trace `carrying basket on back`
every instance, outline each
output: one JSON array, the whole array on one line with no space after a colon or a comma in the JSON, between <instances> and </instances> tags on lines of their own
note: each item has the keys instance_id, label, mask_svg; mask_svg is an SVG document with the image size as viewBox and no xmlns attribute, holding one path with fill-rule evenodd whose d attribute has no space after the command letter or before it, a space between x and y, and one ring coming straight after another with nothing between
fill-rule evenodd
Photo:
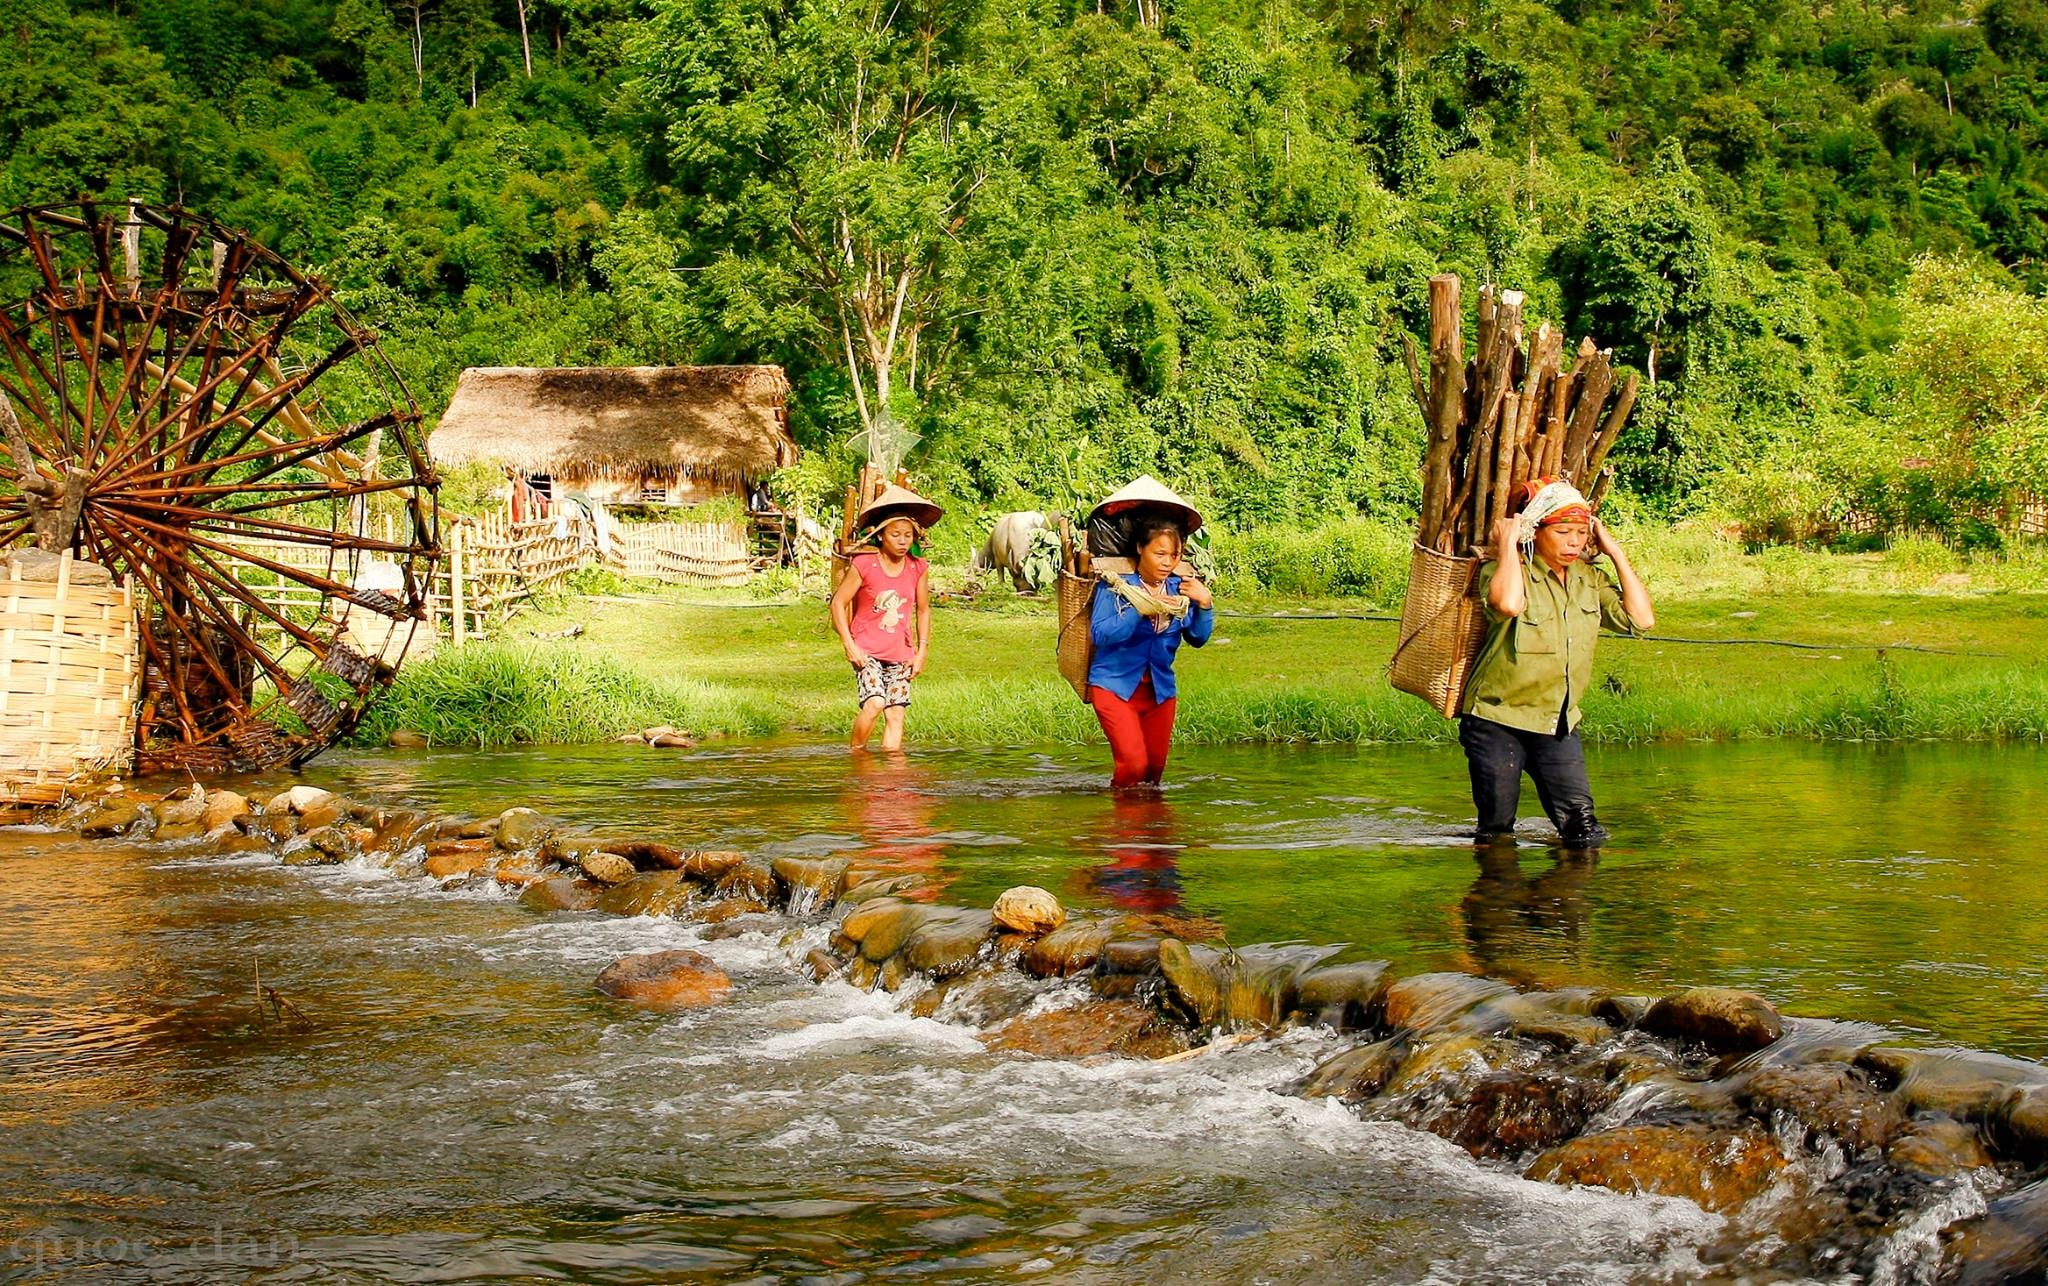
<instances>
[{"instance_id":1,"label":"carrying basket on back","mask_svg":"<svg viewBox=\"0 0 2048 1286\"><path fill-rule=\"evenodd\" d=\"M1458 716L1468 678L1485 638L1488 623L1485 608L1472 591L1480 559L1443 554L1419 545L1414 546L1396 649L1390 667L1390 680L1396 689L1422 698L1447 719Z\"/></svg>"},{"instance_id":2,"label":"carrying basket on back","mask_svg":"<svg viewBox=\"0 0 2048 1286\"><path fill-rule=\"evenodd\" d=\"M1058 625L1057 658L1059 672L1083 702L1087 701L1088 674L1092 661L1093 647L1091 621L1094 597L1098 584L1086 553L1076 548L1069 523L1063 517L1059 523L1062 557L1055 598Z\"/></svg>"}]
</instances>

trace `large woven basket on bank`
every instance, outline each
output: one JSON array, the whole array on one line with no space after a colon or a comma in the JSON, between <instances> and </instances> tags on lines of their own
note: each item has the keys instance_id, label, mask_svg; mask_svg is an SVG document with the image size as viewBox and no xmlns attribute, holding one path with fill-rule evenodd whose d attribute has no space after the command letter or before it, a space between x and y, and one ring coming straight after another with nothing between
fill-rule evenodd
<instances>
[{"instance_id":1,"label":"large woven basket on bank","mask_svg":"<svg viewBox=\"0 0 2048 1286\"><path fill-rule=\"evenodd\" d=\"M69 558L25 553L7 560L0 584L0 799L31 803L58 803L73 787L101 775L126 771L133 758L139 668L137 628L132 586L113 583L103 568Z\"/></svg>"},{"instance_id":2,"label":"large woven basket on bank","mask_svg":"<svg viewBox=\"0 0 2048 1286\"><path fill-rule=\"evenodd\" d=\"M1412 551L1410 572L1399 630L1399 640L1390 667L1390 680L1396 689L1422 698L1446 718L1457 717L1466 683L1485 637L1487 620L1483 604L1473 595L1473 583L1480 559L1442 554L1417 544Z\"/></svg>"}]
</instances>

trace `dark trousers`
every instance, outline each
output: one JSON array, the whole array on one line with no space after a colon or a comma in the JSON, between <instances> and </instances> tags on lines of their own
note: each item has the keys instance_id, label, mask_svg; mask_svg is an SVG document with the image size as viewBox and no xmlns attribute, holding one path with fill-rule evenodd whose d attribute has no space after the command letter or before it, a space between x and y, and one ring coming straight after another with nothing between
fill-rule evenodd
<instances>
[{"instance_id":1,"label":"dark trousers","mask_svg":"<svg viewBox=\"0 0 2048 1286\"><path fill-rule=\"evenodd\" d=\"M1596 820L1581 738L1575 730L1564 733L1561 719L1557 735L1531 733L1468 714L1460 717L1459 740L1467 755L1479 837L1484 838L1513 833L1524 771L1534 782L1543 808L1567 847L1593 847L1604 843L1609 836Z\"/></svg>"}]
</instances>

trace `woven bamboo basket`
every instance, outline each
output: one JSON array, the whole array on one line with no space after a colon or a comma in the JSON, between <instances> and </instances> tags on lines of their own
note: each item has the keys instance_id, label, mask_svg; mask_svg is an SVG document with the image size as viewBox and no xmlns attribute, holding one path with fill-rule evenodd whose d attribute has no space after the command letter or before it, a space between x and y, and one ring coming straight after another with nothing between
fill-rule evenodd
<instances>
[{"instance_id":1,"label":"woven bamboo basket","mask_svg":"<svg viewBox=\"0 0 2048 1286\"><path fill-rule=\"evenodd\" d=\"M8 559L0 586L0 730L0 798L26 803L55 803L97 777L126 771L133 761L139 674L137 621L131 584L114 584L97 564L26 554Z\"/></svg>"},{"instance_id":2,"label":"woven bamboo basket","mask_svg":"<svg viewBox=\"0 0 2048 1286\"><path fill-rule=\"evenodd\" d=\"M1087 701L1088 674L1092 660L1093 647L1091 623L1094 595L1099 582L1092 576L1081 576L1063 568L1060 573L1057 587L1056 607L1059 624L1057 654L1059 672L1070 684L1083 702Z\"/></svg>"},{"instance_id":3,"label":"woven bamboo basket","mask_svg":"<svg viewBox=\"0 0 2048 1286\"><path fill-rule=\"evenodd\" d=\"M1479 559L1442 554L1419 545L1414 546L1396 649L1390 665L1390 681L1397 690L1421 697L1447 719L1458 715L1468 677L1486 635L1487 619L1482 603L1471 593Z\"/></svg>"}]
</instances>

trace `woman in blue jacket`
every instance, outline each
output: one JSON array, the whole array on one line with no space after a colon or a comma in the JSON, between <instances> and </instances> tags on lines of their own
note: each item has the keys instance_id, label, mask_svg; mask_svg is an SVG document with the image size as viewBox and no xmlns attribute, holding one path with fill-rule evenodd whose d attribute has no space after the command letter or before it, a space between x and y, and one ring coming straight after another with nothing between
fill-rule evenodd
<instances>
[{"instance_id":1,"label":"woman in blue jacket","mask_svg":"<svg viewBox=\"0 0 2048 1286\"><path fill-rule=\"evenodd\" d=\"M1162 778L1170 747L1177 693L1174 664L1182 640L1197 648L1208 642L1214 627L1213 597L1206 586L1181 565L1185 536L1199 525L1200 515L1165 488L1146 476L1106 502L1096 511L1115 513L1114 505L1137 510L1132 519L1135 572L1105 576L1095 595L1091 619L1093 654L1088 676L1088 697L1112 749L1114 789L1157 784Z\"/></svg>"}]
</instances>

